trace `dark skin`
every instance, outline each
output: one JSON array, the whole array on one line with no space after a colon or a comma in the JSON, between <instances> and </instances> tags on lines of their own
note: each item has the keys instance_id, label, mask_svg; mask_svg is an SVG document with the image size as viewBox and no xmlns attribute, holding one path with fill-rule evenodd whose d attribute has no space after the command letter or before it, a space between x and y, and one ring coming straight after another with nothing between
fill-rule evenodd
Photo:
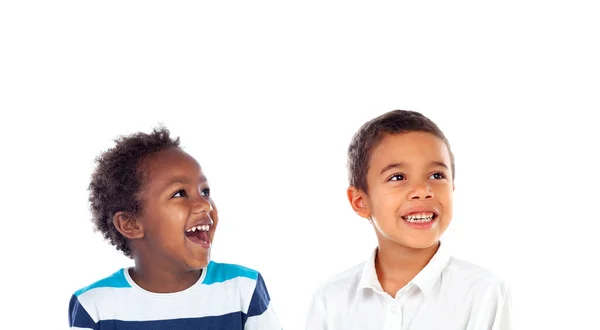
<instances>
[{"instance_id":1,"label":"dark skin","mask_svg":"<svg viewBox=\"0 0 600 330\"><path fill-rule=\"evenodd\" d=\"M170 293L185 290L198 281L202 270L210 262L210 247L199 244L186 237L186 230L200 224L209 224L208 239L212 243L218 221L217 210L211 198L208 183L197 161L188 154L177 148L171 148L154 153L140 165L146 176L139 193L143 206L140 214L134 215L124 212L117 212L113 218L113 223L119 232L127 238L136 265L130 271L131 277L139 286L148 291L158 293Z\"/></svg>"},{"instance_id":2,"label":"dark skin","mask_svg":"<svg viewBox=\"0 0 600 330\"><path fill-rule=\"evenodd\" d=\"M450 154L444 142L433 134L422 132L410 132L385 136L372 153L366 177L369 193L352 186L348 188L347 195L353 210L360 216L369 220L373 225L378 241L378 250L375 260L375 267L379 281L384 291L392 297L412 280L428 263L439 248L439 239L451 222L454 185L450 168ZM429 228L415 228L402 218L413 212L434 212L438 216Z\"/></svg>"}]
</instances>

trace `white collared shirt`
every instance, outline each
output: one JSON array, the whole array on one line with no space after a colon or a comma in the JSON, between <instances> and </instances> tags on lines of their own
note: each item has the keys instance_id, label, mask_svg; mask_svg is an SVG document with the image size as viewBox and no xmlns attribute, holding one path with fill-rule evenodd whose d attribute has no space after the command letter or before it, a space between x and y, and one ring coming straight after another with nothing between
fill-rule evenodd
<instances>
[{"instance_id":1,"label":"white collared shirt","mask_svg":"<svg viewBox=\"0 0 600 330\"><path fill-rule=\"evenodd\" d=\"M442 243L437 252L422 271L393 297L384 292L378 280L375 268L376 249L372 254L369 260L346 271L329 280L316 291L310 306L305 330L399 330L403 329L418 330L511 330L511 299L509 287L487 270L474 264L449 256Z\"/></svg>"}]
</instances>

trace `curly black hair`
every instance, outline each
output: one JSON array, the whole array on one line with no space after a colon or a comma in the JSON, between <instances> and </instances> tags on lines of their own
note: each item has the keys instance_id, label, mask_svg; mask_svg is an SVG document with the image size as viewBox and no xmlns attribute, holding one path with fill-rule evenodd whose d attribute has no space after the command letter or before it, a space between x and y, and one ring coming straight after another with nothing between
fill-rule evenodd
<instances>
[{"instance_id":1,"label":"curly black hair","mask_svg":"<svg viewBox=\"0 0 600 330\"><path fill-rule=\"evenodd\" d=\"M419 112L407 110L392 110L377 117L363 124L353 137L347 152L347 163L349 184L366 192L368 188L367 186L366 177L369 166L371 153L383 138L387 134L395 134L407 132L426 132L434 135L441 139L446 145L450 154L452 178L454 179L455 173L455 163L453 154L447 139L439 127L431 120Z\"/></svg>"},{"instance_id":2,"label":"curly black hair","mask_svg":"<svg viewBox=\"0 0 600 330\"><path fill-rule=\"evenodd\" d=\"M126 238L120 234L113 224L113 217L116 212L123 211L135 215L142 211L143 203L138 197L139 190L143 183L143 174L140 165L149 155L168 148L180 148L179 136L175 139L171 138L169 130L161 125L148 134L140 132L125 136L121 136L113 141L117 144L96 157L96 167L91 179L88 189L90 193L89 199L93 222L96 230L101 232L106 239L119 250L123 252L127 257L132 258L132 254Z\"/></svg>"}]
</instances>

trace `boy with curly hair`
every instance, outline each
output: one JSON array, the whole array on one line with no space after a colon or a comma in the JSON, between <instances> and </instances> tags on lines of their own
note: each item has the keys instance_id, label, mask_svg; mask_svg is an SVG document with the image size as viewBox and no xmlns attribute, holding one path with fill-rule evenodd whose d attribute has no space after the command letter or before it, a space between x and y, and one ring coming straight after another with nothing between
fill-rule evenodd
<instances>
[{"instance_id":1,"label":"boy with curly hair","mask_svg":"<svg viewBox=\"0 0 600 330\"><path fill-rule=\"evenodd\" d=\"M261 274L256 271L239 265L218 263L210 260L210 251L219 219L215 204L211 197L208 181L197 161L180 147L179 138L171 139L168 129L160 127L147 134L142 132L116 139L116 146L100 155L89 186L91 208L95 227L119 250L134 260L134 267L125 268L74 293L69 303L69 327L75 329L281 329Z\"/></svg>"}]
</instances>

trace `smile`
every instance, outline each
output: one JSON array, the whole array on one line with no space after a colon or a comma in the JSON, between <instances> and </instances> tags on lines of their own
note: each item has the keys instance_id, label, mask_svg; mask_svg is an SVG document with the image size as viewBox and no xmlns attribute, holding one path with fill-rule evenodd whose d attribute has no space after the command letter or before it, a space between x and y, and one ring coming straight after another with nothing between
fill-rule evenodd
<instances>
[{"instance_id":1,"label":"smile","mask_svg":"<svg viewBox=\"0 0 600 330\"><path fill-rule=\"evenodd\" d=\"M433 212L420 212L416 213L412 213L408 215L404 216L401 217L408 222L413 223L428 223L434 220L437 216L438 215Z\"/></svg>"},{"instance_id":2,"label":"smile","mask_svg":"<svg viewBox=\"0 0 600 330\"><path fill-rule=\"evenodd\" d=\"M189 228L185 230L185 236L193 242L205 248L209 248L211 244L210 245L210 241L209 232L212 226L207 224L203 225L200 225Z\"/></svg>"}]
</instances>

